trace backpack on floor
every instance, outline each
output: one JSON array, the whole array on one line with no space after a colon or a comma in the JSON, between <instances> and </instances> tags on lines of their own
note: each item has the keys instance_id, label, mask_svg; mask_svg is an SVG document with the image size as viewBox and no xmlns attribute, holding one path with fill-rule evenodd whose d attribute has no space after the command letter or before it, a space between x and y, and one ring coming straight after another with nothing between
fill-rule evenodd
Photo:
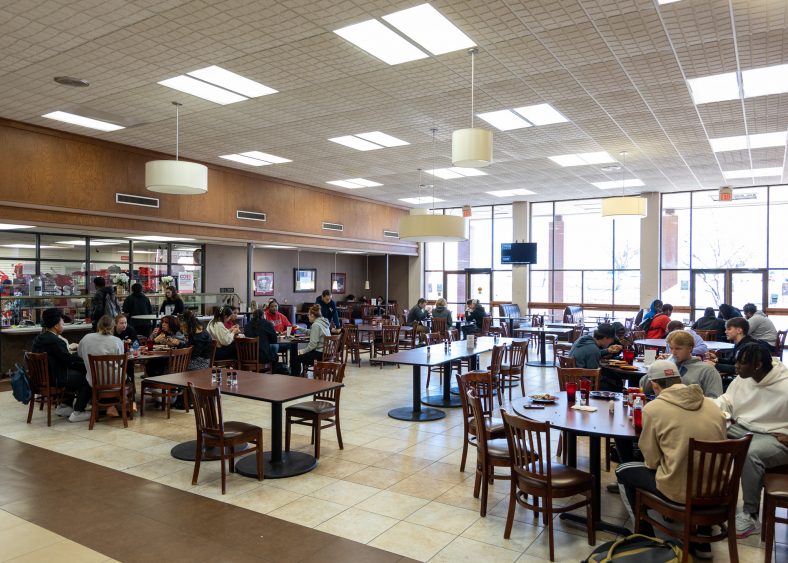
<instances>
[{"instance_id":1,"label":"backpack on floor","mask_svg":"<svg viewBox=\"0 0 788 563\"><path fill-rule=\"evenodd\" d=\"M13 397L20 402L26 405L29 403L32 398L32 390L25 369L17 364L15 364L15 370L11 377L11 382Z\"/></svg>"},{"instance_id":2,"label":"backpack on floor","mask_svg":"<svg viewBox=\"0 0 788 563\"><path fill-rule=\"evenodd\" d=\"M626 537L604 543L595 549L583 563L605 563L609 562L624 563L679 563L682 559L682 549L673 541L664 541L660 539L639 534L633 534Z\"/></svg>"}]
</instances>

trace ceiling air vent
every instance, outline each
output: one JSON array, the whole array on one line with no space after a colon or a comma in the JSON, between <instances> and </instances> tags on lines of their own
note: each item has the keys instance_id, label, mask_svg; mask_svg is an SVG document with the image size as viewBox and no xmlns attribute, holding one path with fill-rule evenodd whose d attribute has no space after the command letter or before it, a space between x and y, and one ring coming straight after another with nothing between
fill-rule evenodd
<instances>
[{"instance_id":1,"label":"ceiling air vent","mask_svg":"<svg viewBox=\"0 0 788 563\"><path fill-rule=\"evenodd\" d=\"M121 204L141 206L155 208L159 208L159 199L148 197L128 194L116 193L116 203Z\"/></svg>"},{"instance_id":2,"label":"ceiling air vent","mask_svg":"<svg viewBox=\"0 0 788 563\"><path fill-rule=\"evenodd\" d=\"M385 230L383 232L383 236L387 238L399 238L399 234L397 231Z\"/></svg>"},{"instance_id":3,"label":"ceiling air vent","mask_svg":"<svg viewBox=\"0 0 788 563\"><path fill-rule=\"evenodd\" d=\"M324 222L322 222L322 229L327 230L342 232L344 229L343 224Z\"/></svg>"},{"instance_id":4,"label":"ceiling air vent","mask_svg":"<svg viewBox=\"0 0 788 563\"><path fill-rule=\"evenodd\" d=\"M237 210L236 215L237 219L251 220L258 221L266 221L267 217L265 213Z\"/></svg>"}]
</instances>

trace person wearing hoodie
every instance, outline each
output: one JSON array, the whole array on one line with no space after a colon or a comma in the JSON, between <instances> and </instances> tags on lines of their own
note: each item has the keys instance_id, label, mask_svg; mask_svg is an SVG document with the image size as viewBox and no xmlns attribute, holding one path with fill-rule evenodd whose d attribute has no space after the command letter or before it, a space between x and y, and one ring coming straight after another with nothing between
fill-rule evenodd
<instances>
[{"instance_id":1,"label":"person wearing hoodie","mask_svg":"<svg viewBox=\"0 0 788 563\"><path fill-rule=\"evenodd\" d=\"M147 337L150 333L151 329L151 321L147 320L136 319L132 318L139 315L152 315L153 311L151 303L149 299L143 292L143 286L139 283L134 283L131 287L131 294L126 297L122 305L122 312L128 316L130 326L139 334Z\"/></svg>"},{"instance_id":2,"label":"person wearing hoodie","mask_svg":"<svg viewBox=\"0 0 788 563\"><path fill-rule=\"evenodd\" d=\"M665 360L657 360L649 368L647 375L658 398L644 405L642 415L643 427L638 443L645 461L623 463L615 470L625 507L634 522L635 490L639 488L676 503L685 504L688 452L690 439L713 441L726 439L726 422L719 409L712 399L705 398L701 386L683 384L675 364ZM698 558L708 558L710 547L696 544L690 547ZM649 523L641 522L641 534L653 536L655 532Z\"/></svg>"},{"instance_id":3,"label":"person wearing hoodie","mask_svg":"<svg viewBox=\"0 0 788 563\"><path fill-rule=\"evenodd\" d=\"M758 516L765 469L788 464L788 368L776 358L772 358L769 351L759 343L753 342L744 345L737 350L735 367L738 375L729 386L725 393L715 400L721 410L730 414L732 423L727 432L728 438L740 438L751 432L752 438L741 476L743 507L736 517L736 537L743 538L759 531L760 527Z\"/></svg>"},{"instance_id":4,"label":"person wearing hoodie","mask_svg":"<svg viewBox=\"0 0 788 563\"><path fill-rule=\"evenodd\" d=\"M716 317L715 311L713 307L707 307L704 311L703 316L695 321L690 327L694 330L712 330L716 331L717 341L725 341L725 321Z\"/></svg>"},{"instance_id":5,"label":"person wearing hoodie","mask_svg":"<svg viewBox=\"0 0 788 563\"><path fill-rule=\"evenodd\" d=\"M647 322L659 313L660 313L662 309L663 303L660 299L654 299L650 305L648 310L643 315L639 325L640 328L644 328Z\"/></svg>"},{"instance_id":6,"label":"person wearing hoodie","mask_svg":"<svg viewBox=\"0 0 788 563\"><path fill-rule=\"evenodd\" d=\"M568 355L576 360L576 368L597 369L600 365L600 360L603 355L614 355L619 353L623 348L619 345L614 344L615 334L613 327L611 325L603 324L598 327L592 335L585 335L579 338L572 346Z\"/></svg>"},{"instance_id":7,"label":"person wearing hoodie","mask_svg":"<svg viewBox=\"0 0 788 563\"><path fill-rule=\"evenodd\" d=\"M740 310L728 304L723 304L725 303L719 305L719 313L718 317L723 320L726 321L732 318L741 317L743 316Z\"/></svg>"},{"instance_id":8,"label":"person wearing hoodie","mask_svg":"<svg viewBox=\"0 0 788 563\"><path fill-rule=\"evenodd\" d=\"M769 344L772 352L775 352L774 347L777 337L777 330L774 324L763 311L759 311L753 303L746 303L743 308L743 316L747 319L749 326L748 334L754 339L764 341Z\"/></svg>"},{"instance_id":9,"label":"person wearing hoodie","mask_svg":"<svg viewBox=\"0 0 788 563\"><path fill-rule=\"evenodd\" d=\"M299 350L292 373L301 373L304 366L312 365L314 361L322 359L324 343L324 338L331 335L330 325L328 320L322 316L321 306L317 304L311 306L308 313L309 321L311 323L309 344L303 349Z\"/></svg>"},{"instance_id":10,"label":"person wearing hoodie","mask_svg":"<svg viewBox=\"0 0 788 563\"><path fill-rule=\"evenodd\" d=\"M446 318L447 327L451 328L453 324L452 313L447 307L447 302L445 298L440 298L436 300L436 305L433 309L431 314L433 318Z\"/></svg>"},{"instance_id":11,"label":"person wearing hoodie","mask_svg":"<svg viewBox=\"0 0 788 563\"><path fill-rule=\"evenodd\" d=\"M121 311L113 287L107 287L106 280L102 277L95 277L93 281L96 291L91 300L91 306L90 317L92 321L92 329L94 333L97 329L99 319L105 315L109 315L113 318Z\"/></svg>"},{"instance_id":12,"label":"person wearing hoodie","mask_svg":"<svg viewBox=\"0 0 788 563\"><path fill-rule=\"evenodd\" d=\"M710 361L714 363L717 370L722 374L731 375L735 373L735 359L740 348L749 343L756 343L762 346L769 351L769 347L767 343L752 338L749 334L749 325L746 319L742 317L735 317L726 321L725 335L728 340L734 343L734 348L731 350L721 350L717 352L709 352L708 356Z\"/></svg>"},{"instance_id":13,"label":"person wearing hoodie","mask_svg":"<svg viewBox=\"0 0 788 563\"><path fill-rule=\"evenodd\" d=\"M686 385L696 384L700 386L705 397L716 398L723 394L722 380L718 371L710 364L695 356L693 335L684 330L677 330L670 333L667 338L667 342L672 354L666 359L675 364L679 372L682 382ZM641 379L639 385L648 395L653 392L648 375L644 375Z\"/></svg>"},{"instance_id":14,"label":"person wearing hoodie","mask_svg":"<svg viewBox=\"0 0 788 563\"><path fill-rule=\"evenodd\" d=\"M673 306L670 304L663 304L661 311L651 318L646 329L646 339L658 339L665 338L667 331L667 325L671 322L670 317L673 311Z\"/></svg>"}]
</instances>

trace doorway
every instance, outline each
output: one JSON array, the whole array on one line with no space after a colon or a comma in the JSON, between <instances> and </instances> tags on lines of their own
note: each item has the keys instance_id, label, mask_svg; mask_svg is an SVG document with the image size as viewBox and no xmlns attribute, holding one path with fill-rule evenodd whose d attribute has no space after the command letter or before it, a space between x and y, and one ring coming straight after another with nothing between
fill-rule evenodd
<instances>
[{"instance_id":1,"label":"doorway","mask_svg":"<svg viewBox=\"0 0 788 563\"><path fill-rule=\"evenodd\" d=\"M485 307L485 310L489 310L493 290L492 283L492 270L488 268L469 268L458 271L445 271L444 276L445 297L449 308L455 314L464 312L467 299L478 299L481 305Z\"/></svg>"},{"instance_id":2,"label":"doorway","mask_svg":"<svg viewBox=\"0 0 788 563\"><path fill-rule=\"evenodd\" d=\"M696 319L702 316L705 308L710 307L718 308L720 304L725 303L730 304L739 309L746 303L753 302L760 311L767 307L768 272L764 269L754 270L709 269L707 270L693 270L691 277L690 306L692 310L692 319Z\"/></svg>"}]
</instances>

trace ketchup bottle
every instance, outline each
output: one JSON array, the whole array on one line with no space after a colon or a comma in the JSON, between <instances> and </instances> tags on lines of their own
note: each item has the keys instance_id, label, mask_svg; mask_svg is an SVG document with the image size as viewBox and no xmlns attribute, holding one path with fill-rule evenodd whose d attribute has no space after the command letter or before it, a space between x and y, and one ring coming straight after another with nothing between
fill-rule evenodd
<instances>
[{"instance_id":1,"label":"ketchup bottle","mask_svg":"<svg viewBox=\"0 0 788 563\"><path fill-rule=\"evenodd\" d=\"M635 400L633 404L633 423L636 431L640 432L642 429L642 415L643 403L639 395Z\"/></svg>"}]
</instances>

